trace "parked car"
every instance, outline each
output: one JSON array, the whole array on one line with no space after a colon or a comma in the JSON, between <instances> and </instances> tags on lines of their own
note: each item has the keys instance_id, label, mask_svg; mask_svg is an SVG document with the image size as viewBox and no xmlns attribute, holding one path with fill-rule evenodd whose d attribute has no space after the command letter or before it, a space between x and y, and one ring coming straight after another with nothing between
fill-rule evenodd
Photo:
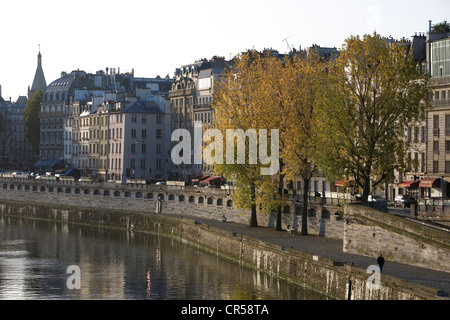
<instances>
[{"instance_id":1,"label":"parked car","mask_svg":"<svg viewBox=\"0 0 450 320\"><path fill-rule=\"evenodd\" d=\"M387 200L378 195L369 195L368 198L368 202L376 202L385 201Z\"/></svg>"},{"instance_id":2,"label":"parked car","mask_svg":"<svg viewBox=\"0 0 450 320\"><path fill-rule=\"evenodd\" d=\"M59 177L68 176L74 177L75 180L78 180L81 176L81 172L80 170L75 168L70 168L72 169L69 169L63 173L61 174L56 174L55 176L59 178Z\"/></svg>"},{"instance_id":3,"label":"parked car","mask_svg":"<svg viewBox=\"0 0 450 320\"><path fill-rule=\"evenodd\" d=\"M394 202L394 206L396 207L401 206L405 208L409 208L411 204L416 204L417 202L415 199L408 195L397 195L395 198Z\"/></svg>"}]
</instances>

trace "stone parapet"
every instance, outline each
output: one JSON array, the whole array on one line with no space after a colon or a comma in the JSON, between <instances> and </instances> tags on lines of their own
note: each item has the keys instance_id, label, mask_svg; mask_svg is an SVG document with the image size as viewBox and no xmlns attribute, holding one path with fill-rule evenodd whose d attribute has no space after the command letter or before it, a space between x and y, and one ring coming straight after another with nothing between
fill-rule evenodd
<instances>
[{"instance_id":1,"label":"stone parapet","mask_svg":"<svg viewBox=\"0 0 450 320\"><path fill-rule=\"evenodd\" d=\"M435 289L388 276L383 276L379 288L372 288L367 286L367 274L366 270L300 251L288 248L282 248L277 245L217 228L209 225L197 223L190 219L177 219L158 214L139 213L116 209L82 208L37 204L27 204L20 202L0 201L0 217L5 218L11 216L27 219L47 220L64 223L84 224L96 227L109 228L116 228L127 230L131 233L146 232L167 236L187 244L197 246L201 249L267 273L273 276L288 280L336 299L381 300L420 300L427 299L431 300L440 299Z\"/></svg>"},{"instance_id":2,"label":"stone parapet","mask_svg":"<svg viewBox=\"0 0 450 320\"><path fill-rule=\"evenodd\" d=\"M345 208L344 219L345 219L343 244L344 252L376 257L381 253L385 258L390 260L447 272L450 265L450 237L448 232L422 225L416 221L409 220L382 212L371 208L358 205L347 205Z\"/></svg>"}]
</instances>

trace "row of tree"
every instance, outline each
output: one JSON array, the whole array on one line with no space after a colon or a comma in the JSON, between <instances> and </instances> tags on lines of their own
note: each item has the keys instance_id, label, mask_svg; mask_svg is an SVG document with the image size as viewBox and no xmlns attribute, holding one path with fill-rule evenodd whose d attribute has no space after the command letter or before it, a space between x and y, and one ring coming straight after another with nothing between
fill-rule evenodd
<instances>
[{"instance_id":1,"label":"row of tree","mask_svg":"<svg viewBox=\"0 0 450 320\"><path fill-rule=\"evenodd\" d=\"M308 184L321 171L331 182L344 178L353 181L362 191L363 202L367 200L372 188L391 179L396 170L404 172L407 164L405 155L409 147L405 134L407 127L418 126L423 119L428 105L427 74L413 58L408 45L403 42L389 42L378 34L348 38L337 56L326 59L322 57L313 49L282 58L271 55L250 51L236 57L233 65L215 87L213 106L215 114L212 126L225 136L229 129L255 130L258 134L260 129L279 129L279 150L267 149L272 152L279 151L279 171L273 175L261 175L261 168L267 167L267 163L248 161L252 146L249 140L246 141L247 161L238 163L236 151L234 161L220 161L212 164L211 169L217 173L235 181L236 189L234 202L238 207L251 211L250 226L257 226L257 209L267 213L275 210L277 214L276 230L281 230L281 209L285 203L284 194L284 183L303 179L303 213L308 206ZM301 234L307 235L307 214L303 214Z\"/></svg>"}]
</instances>

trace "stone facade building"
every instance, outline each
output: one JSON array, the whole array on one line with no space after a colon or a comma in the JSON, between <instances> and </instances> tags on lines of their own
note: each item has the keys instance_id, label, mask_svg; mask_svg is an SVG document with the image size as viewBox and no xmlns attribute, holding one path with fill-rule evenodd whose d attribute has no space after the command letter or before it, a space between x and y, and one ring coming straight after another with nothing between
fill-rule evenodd
<instances>
[{"instance_id":1,"label":"stone facade building","mask_svg":"<svg viewBox=\"0 0 450 320\"><path fill-rule=\"evenodd\" d=\"M72 119L74 103L79 103L87 106L87 103L91 103L91 107L95 109L102 100L104 93L108 91L130 91L133 85L133 73L116 74L116 68L110 70L102 71L98 71L94 74L86 73L85 71L77 70L68 74L63 72L60 78L49 84L45 90L41 107L40 120L41 125L40 154L40 159L65 159L68 165L71 165L70 161L71 137L71 128L74 124Z\"/></svg>"},{"instance_id":2,"label":"stone facade building","mask_svg":"<svg viewBox=\"0 0 450 320\"><path fill-rule=\"evenodd\" d=\"M189 65L186 65L176 69L173 83L169 95L172 111L172 129L185 129L190 132L192 139L192 150L194 150L193 144L194 130L195 123L207 124L212 122L213 114L213 110L211 106L215 83L223 73L224 70L231 62L221 57L214 57L210 60L203 59ZM203 164L194 164L193 154L191 154L191 164L186 164L174 165L173 170L179 180L188 180L194 176L203 174L205 169Z\"/></svg>"},{"instance_id":3,"label":"stone facade building","mask_svg":"<svg viewBox=\"0 0 450 320\"><path fill-rule=\"evenodd\" d=\"M147 79L148 88L143 87L127 92L105 92L102 98L87 103L75 102L73 105L71 121L73 123L71 135L72 156L72 165L82 170L85 176L99 178L104 180L125 181L130 178L146 179L157 178L165 178L170 170L169 154L170 128L170 107L166 92L159 90L159 86L153 86L159 79ZM171 81L167 79L163 82Z\"/></svg>"},{"instance_id":4,"label":"stone facade building","mask_svg":"<svg viewBox=\"0 0 450 320\"><path fill-rule=\"evenodd\" d=\"M430 79L430 95L432 107L427 116L428 127L427 166L427 176L430 180L428 187L421 190L423 197L439 197L450 198L450 189L449 185L450 181L450 33L433 33L430 20L430 30L427 36L427 56Z\"/></svg>"}]
</instances>

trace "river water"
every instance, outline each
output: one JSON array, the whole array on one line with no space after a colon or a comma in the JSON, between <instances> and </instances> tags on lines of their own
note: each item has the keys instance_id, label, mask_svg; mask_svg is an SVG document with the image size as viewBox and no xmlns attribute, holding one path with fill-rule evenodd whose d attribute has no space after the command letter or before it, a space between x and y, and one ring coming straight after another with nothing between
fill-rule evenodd
<instances>
[{"instance_id":1,"label":"river water","mask_svg":"<svg viewBox=\"0 0 450 320\"><path fill-rule=\"evenodd\" d=\"M12 217L0 217L0 299L7 300L157 300L320 300L327 298L317 293L227 260L167 237L143 233L41 221L25 220Z\"/></svg>"}]
</instances>

